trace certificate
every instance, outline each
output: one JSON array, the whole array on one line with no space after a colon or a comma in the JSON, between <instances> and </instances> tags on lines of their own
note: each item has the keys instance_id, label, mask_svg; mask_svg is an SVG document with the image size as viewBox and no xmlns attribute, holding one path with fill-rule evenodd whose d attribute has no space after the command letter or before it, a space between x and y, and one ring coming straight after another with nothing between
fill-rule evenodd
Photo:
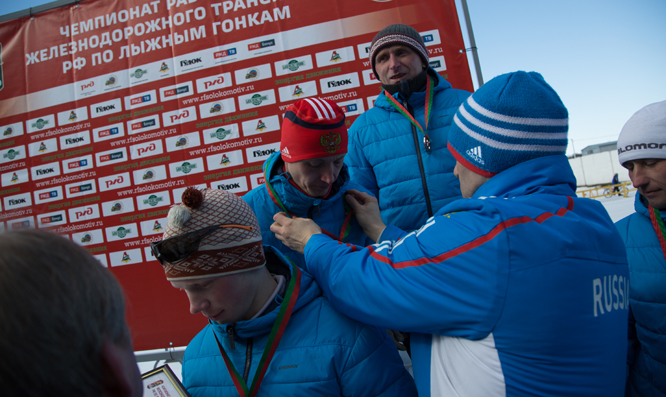
<instances>
[{"instance_id":1,"label":"certificate","mask_svg":"<svg viewBox=\"0 0 666 397\"><path fill-rule=\"evenodd\" d=\"M142 374L143 385L144 389L143 394L144 397L190 397L186 390L182 384L172 371L169 366L166 364L146 373Z\"/></svg>"}]
</instances>

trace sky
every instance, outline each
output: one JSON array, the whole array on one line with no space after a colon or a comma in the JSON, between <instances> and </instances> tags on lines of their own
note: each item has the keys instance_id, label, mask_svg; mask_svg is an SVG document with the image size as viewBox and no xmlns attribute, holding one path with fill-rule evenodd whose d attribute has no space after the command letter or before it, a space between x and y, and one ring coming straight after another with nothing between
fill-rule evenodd
<instances>
[{"instance_id":1,"label":"sky","mask_svg":"<svg viewBox=\"0 0 666 397\"><path fill-rule=\"evenodd\" d=\"M520 70L540 72L560 96L569 111L570 125L568 154L579 153L586 146L616 140L625 122L637 111L648 104L666 100L666 1L658 0L467 0L484 82L504 73ZM0 16L48 2L41 0L0 0Z\"/></svg>"}]
</instances>

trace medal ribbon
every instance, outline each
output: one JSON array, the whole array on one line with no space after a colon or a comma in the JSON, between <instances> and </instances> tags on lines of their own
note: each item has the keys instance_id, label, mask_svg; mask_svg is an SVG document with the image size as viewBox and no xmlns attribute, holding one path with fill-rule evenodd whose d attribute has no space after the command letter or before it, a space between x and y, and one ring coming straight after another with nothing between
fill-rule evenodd
<instances>
[{"instance_id":1,"label":"medal ribbon","mask_svg":"<svg viewBox=\"0 0 666 397\"><path fill-rule=\"evenodd\" d=\"M666 260L666 227L662 218L660 214L660 211L648 205L648 210L652 224L662 249L662 253L663 253Z\"/></svg>"},{"instance_id":2,"label":"medal ribbon","mask_svg":"<svg viewBox=\"0 0 666 397\"><path fill-rule=\"evenodd\" d=\"M428 128L428 123L431 116L432 105L434 96L434 80L427 75L425 104L425 130L415 119L397 100L387 93L385 91L385 96L390 104L399 112L402 114L415 126L423 133L425 140L429 144L430 139L426 131Z\"/></svg>"},{"instance_id":3,"label":"medal ribbon","mask_svg":"<svg viewBox=\"0 0 666 397\"><path fill-rule=\"evenodd\" d=\"M281 201L269 181L269 174L274 162L274 158L272 158L265 168L264 173L265 184L267 188L270 197L277 206L291 218L298 218L297 216L288 211L286 207ZM349 234L351 227L351 219L353 215L353 211L346 202L344 202L345 212L345 218L338 237L322 228L322 233L338 241L343 241Z\"/></svg>"},{"instance_id":4,"label":"medal ribbon","mask_svg":"<svg viewBox=\"0 0 666 397\"><path fill-rule=\"evenodd\" d=\"M301 275L301 271L295 264L291 263L292 270L291 279L289 283L277 317L274 323L265 348L256 371L250 389L237 371L218 339L214 331L213 333L226 366L240 397L255 397L257 394L262 381L288 323L292 313L300 291Z\"/></svg>"}]
</instances>

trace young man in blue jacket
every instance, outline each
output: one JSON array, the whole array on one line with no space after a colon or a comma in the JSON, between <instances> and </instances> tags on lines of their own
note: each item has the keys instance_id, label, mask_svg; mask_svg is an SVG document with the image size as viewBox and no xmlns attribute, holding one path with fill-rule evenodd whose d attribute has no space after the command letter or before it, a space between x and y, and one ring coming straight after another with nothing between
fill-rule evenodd
<instances>
[{"instance_id":1,"label":"young man in blue jacket","mask_svg":"<svg viewBox=\"0 0 666 397\"><path fill-rule=\"evenodd\" d=\"M349 166L351 179L367 188L378 200L383 221L406 230L414 230L445 205L460 197L459 183L453 174L455 160L447 148L447 138L456 109L471 93L456 89L429 66L428 52L420 34L410 26L395 23L383 29L375 37L370 48L369 56L374 74L381 81L383 90L374 103L374 107L358 117L349 131L349 152L345 161Z\"/></svg>"},{"instance_id":2,"label":"young man in blue jacket","mask_svg":"<svg viewBox=\"0 0 666 397\"><path fill-rule=\"evenodd\" d=\"M635 200L635 213L617 222L616 225L625 244L629 261L630 281L629 351L628 356L629 374L626 387L626 396L666 396L666 308L666 231L663 220L666 215L666 100L646 106L637 112L627 121L618 138L618 155L620 163L629 170L629 176L637 192Z\"/></svg>"},{"instance_id":3,"label":"young man in blue jacket","mask_svg":"<svg viewBox=\"0 0 666 397\"><path fill-rule=\"evenodd\" d=\"M347 149L348 136L344 113L338 105L329 100L313 97L299 100L289 107L285 114L281 132L281 151L274 154L264 163L265 183L249 192L243 198L257 215L264 244L274 247L300 267L305 268L303 255L288 248L278 240L270 230L274 214L283 211L297 217L311 218L331 236L342 242L365 246L372 243L363 232L355 218L351 208L346 204L344 197L349 188L368 192L363 187L351 181L344 160Z\"/></svg>"},{"instance_id":4,"label":"young man in blue jacket","mask_svg":"<svg viewBox=\"0 0 666 397\"><path fill-rule=\"evenodd\" d=\"M413 380L404 367L392 342L385 332L349 319L332 308L311 276L290 263L280 252L268 246L263 246L256 218L247 204L236 195L220 190L200 190L189 188L183 193L182 204L170 208L163 241L150 244L154 254L164 267L167 280L187 294L192 314L201 313L209 319L209 324L191 342L186 349L182 371L184 385L192 396L381 396L417 396Z\"/></svg>"},{"instance_id":5,"label":"young man in blue jacket","mask_svg":"<svg viewBox=\"0 0 666 397\"><path fill-rule=\"evenodd\" d=\"M408 233L382 222L375 198L359 193L347 197L367 235L381 243L361 249L333 242L308 221L276 215L272 230L293 249L304 250L307 266L334 306L349 316L374 325L411 332L412 367L420 396L622 396L624 386L628 304L628 269L622 241L600 202L575 196L576 180L566 157L568 113L557 94L538 73L516 72L496 77L476 91L457 111L448 144L457 161L455 169L463 198L443 208L417 231Z\"/></svg>"}]
</instances>

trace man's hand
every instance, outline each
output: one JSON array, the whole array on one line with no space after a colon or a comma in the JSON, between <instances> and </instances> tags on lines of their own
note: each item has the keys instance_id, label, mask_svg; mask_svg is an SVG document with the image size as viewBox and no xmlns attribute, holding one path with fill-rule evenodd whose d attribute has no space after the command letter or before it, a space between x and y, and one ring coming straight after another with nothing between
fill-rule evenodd
<instances>
[{"instance_id":1,"label":"man's hand","mask_svg":"<svg viewBox=\"0 0 666 397\"><path fill-rule=\"evenodd\" d=\"M377 242L386 226L382 221L377 199L369 194L361 192L357 190L352 189L347 191L345 199L352 208L355 214L356 219L366 235L374 241Z\"/></svg>"},{"instance_id":2,"label":"man's hand","mask_svg":"<svg viewBox=\"0 0 666 397\"><path fill-rule=\"evenodd\" d=\"M315 222L310 219L302 218L289 218L286 213L282 212L273 215L274 222L271 226L270 229L282 243L293 250L303 254L305 246L312 235L322 233L321 229Z\"/></svg>"}]
</instances>

